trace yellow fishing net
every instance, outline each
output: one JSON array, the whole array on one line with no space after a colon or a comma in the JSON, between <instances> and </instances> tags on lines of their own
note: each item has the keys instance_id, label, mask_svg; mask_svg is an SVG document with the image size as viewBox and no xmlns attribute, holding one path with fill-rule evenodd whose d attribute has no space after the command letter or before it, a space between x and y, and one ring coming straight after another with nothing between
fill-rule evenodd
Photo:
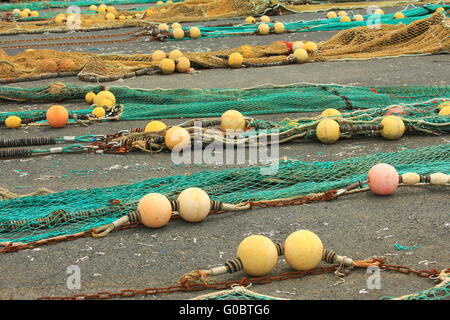
<instances>
[{"instance_id":1,"label":"yellow fishing net","mask_svg":"<svg viewBox=\"0 0 450 320\"><path fill-rule=\"evenodd\" d=\"M318 50L310 53L309 61L323 61L349 59L366 59L384 57L392 57L413 54L432 54L450 51L450 29L449 20L442 13L436 13L429 17L406 25L382 25L377 30L369 27L359 27L341 31L327 41L318 44ZM117 55L103 55L86 53L66 52L45 49L26 51L14 56L10 56L0 49L0 80L6 83L10 79L35 80L41 77L47 78L59 76L77 75L81 80L90 81L112 81L117 79L158 72L159 61L153 61L151 54ZM269 45L254 46L244 45L237 48L219 50L211 52L198 53L190 52L184 53L194 68L221 68L228 67L228 56L234 52L240 53L244 59L244 65L249 67L292 63L292 51L290 42L278 41ZM73 64L67 61L72 60Z\"/></svg>"}]
</instances>

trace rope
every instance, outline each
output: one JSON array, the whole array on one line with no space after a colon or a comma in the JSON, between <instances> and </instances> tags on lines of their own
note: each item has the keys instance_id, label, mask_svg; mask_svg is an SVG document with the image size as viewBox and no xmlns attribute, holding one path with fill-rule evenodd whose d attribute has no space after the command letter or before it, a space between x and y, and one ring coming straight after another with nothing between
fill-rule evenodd
<instances>
[{"instance_id":1,"label":"rope","mask_svg":"<svg viewBox=\"0 0 450 320\"><path fill-rule=\"evenodd\" d=\"M20 195L12 192L7 189L3 188L0 187L0 201L3 200L7 200L20 197L28 197L33 196L44 195L54 193L56 192L45 188L40 188L31 193Z\"/></svg>"}]
</instances>

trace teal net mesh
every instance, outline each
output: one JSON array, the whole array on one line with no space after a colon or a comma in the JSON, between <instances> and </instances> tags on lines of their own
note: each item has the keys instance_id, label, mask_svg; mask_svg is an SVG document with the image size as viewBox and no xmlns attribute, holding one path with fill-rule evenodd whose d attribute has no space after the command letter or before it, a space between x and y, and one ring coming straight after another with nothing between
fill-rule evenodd
<instances>
[{"instance_id":1,"label":"teal net mesh","mask_svg":"<svg viewBox=\"0 0 450 320\"><path fill-rule=\"evenodd\" d=\"M331 162L280 161L277 173L273 175L264 175L259 167L226 169L213 171L207 170L191 174L149 179L136 183L110 187L81 190L69 190L42 196L26 197L0 201L0 242L29 242L61 235L72 234L110 223L119 217L135 210L137 203L143 195L154 192L162 193L170 198L176 198L179 193L188 187L200 187L214 200L235 204L248 201L271 200L315 193L345 186L366 178L368 170L374 165L381 162L388 163L394 166L400 174L407 172L415 172L421 174L428 174L436 172L450 173L450 144L446 144L388 153L378 153ZM52 217L52 224L44 223L39 219ZM111 200L120 200L121 206L111 204Z\"/></svg>"},{"instance_id":2,"label":"teal net mesh","mask_svg":"<svg viewBox=\"0 0 450 320\"><path fill-rule=\"evenodd\" d=\"M443 101L450 99L450 86L398 86L362 87L333 85L293 84L284 86L266 85L245 89L135 89L124 87L109 87L110 91L116 96L117 103L123 105L123 111L120 116L120 120L142 120L146 119L212 117L219 116L226 111L232 109L237 110L246 115L305 112L316 112L331 108L345 111L382 108L393 105L421 103L431 100L427 105L434 106ZM92 110L84 101L80 102L89 91L98 92L103 90L103 86L79 86L66 83L63 88L56 93L52 93L52 85L32 88L17 88L6 86L0 86L0 104L10 106L13 101L20 102L49 103L65 101L69 110L76 115L84 115L91 114ZM25 119L44 115L47 107L40 110L5 112L0 112L0 121L4 121L9 115L15 115ZM421 115L418 109L417 116ZM431 109L427 109L428 115Z\"/></svg>"}]
</instances>

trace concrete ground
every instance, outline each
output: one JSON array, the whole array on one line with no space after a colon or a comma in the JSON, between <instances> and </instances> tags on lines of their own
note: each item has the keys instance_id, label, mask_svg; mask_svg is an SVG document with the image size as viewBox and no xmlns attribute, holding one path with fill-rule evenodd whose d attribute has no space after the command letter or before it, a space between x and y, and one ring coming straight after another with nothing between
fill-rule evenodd
<instances>
[{"instance_id":1,"label":"concrete ground","mask_svg":"<svg viewBox=\"0 0 450 320\"><path fill-rule=\"evenodd\" d=\"M192 270L219 265L234 257L237 246L249 234L263 234L280 243L291 233L299 229L308 229L318 234L326 247L353 258L362 259L375 255L385 255L389 264L405 265L417 269L442 269L450 267L450 250L448 244L450 229L448 187L440 188L402 188L389 197L380 197L367 193L345 196L335 201L277 208L256 209L247 212L210 216L203 223L193 224L177 220L161 229L154 230L140 227L113 233L103 239L85 238L3 255L0 260L0 299L32 299L44 296L60 296L173 285L181 275ZM244 88L267 83L282 84L301 82L366 86L395 85L448 85L448 55L440 55L364 61L313 63L295 66L263 68L206 70L190 75L182 74L145 76L109 84L136 88ZM135 152L124 156L114 155L73 154L1 161L0 186L18 194L30 193L41 186L55 191L109 186L137 182L148 178L190 173L206 169L223 169L217 166L175 166L170 162L168 153L152 155ZM367 289L368 275L362 270L355 270L341 284L331 273L252 286L248 289L263 294L290 299L378 299L383 296L398 296L426 289L435 285L431 280L382 270L381 289ZM280 146L280 157L302 157L308 161L331 161L378 152L388 152L408 148L449 143L449 135L439 137L409 136L396 141L387 141L376 138L361 138L341 141L332 145L323 145L316 142L287 143ZM338 31L326 31L284 35L254 36L161 43L157 42L135 42L97 47L103 53L149 53L157 49L169 50L177 48L183 51L201 51L235 47L244 44L266 44L278 40L326 40ZM11 130L0 128L1 138L51 135L55 136L112 133L122 129L145 126L148 120L96 124L89 127L71 126L58 130L34 127ZM80 266L81 273L81 290L68 290L66 268L72 265ZM211 291L140 297L134 299L188 299ZM291 21L324 17L323 13L276 16L277 21ZM36 108L33 104L20 105L0 101L0 111ZM298 114L263 115L257 118L272 120L303 116ZM55 80L11 84L15 87L33 87L56 81ZM272 275L290 270L282 257ZM417 250L399 251L394 248L394 242L404 246L419 245ZM219 281L239 280L245 273L220 276ZM59 48L63 50L86 51L93 45ZM74 78L63 78L63 82L87 85ZM169 124L181 123L181 119L162 120ZM195 24L200 25L228 22L228 20ZM395 12L398 8L387 8L384 12ZM11 55L21 50L6 50ZM4 36L0 41L13 38ZM44 35L54 37L63 35Z\"/></svg>"}]
</instances>

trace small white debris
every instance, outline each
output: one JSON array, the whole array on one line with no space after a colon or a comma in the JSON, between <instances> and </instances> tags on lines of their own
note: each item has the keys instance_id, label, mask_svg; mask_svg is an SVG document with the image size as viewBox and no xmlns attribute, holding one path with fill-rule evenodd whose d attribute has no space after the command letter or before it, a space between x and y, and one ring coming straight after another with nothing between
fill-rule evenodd
<instances>
[{"instance_id":1,"label":"small white debris","mask_svg":"<svg viewBox=\"0 0 450 320\"><path fill-rule=\"evenodd\" d=\"M366 294L369 292L365 289L361 289L360 291L359 289L359 294Z\"/></svg>"},{"instance_id":2,"label":"small white debris","mask_svg":"<svg viewBox=\"0 0 450 320\"><path fill-rule=\"evenodd\" d=\"M87 256L85 256L76 260L77 264L79 262L82 262L89 259L89 257Z\"/></svg>"}]
</instances>

